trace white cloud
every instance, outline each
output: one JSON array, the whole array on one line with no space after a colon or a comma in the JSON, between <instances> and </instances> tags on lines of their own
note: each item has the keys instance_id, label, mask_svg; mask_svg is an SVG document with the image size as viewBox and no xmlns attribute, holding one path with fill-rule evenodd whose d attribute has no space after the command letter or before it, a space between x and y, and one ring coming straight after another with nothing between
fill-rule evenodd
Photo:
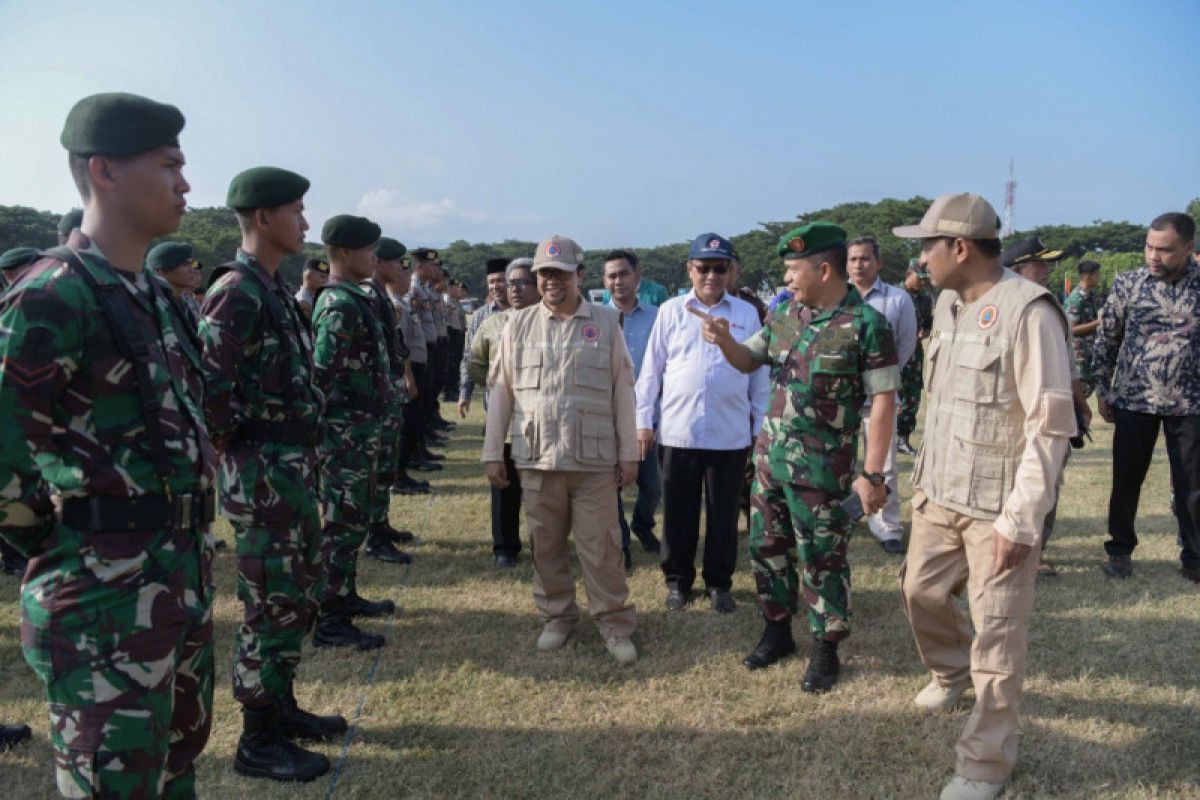
<instances>
[{"instance_id":1,"label":"white cloud","mask_svg":"<svg viewBox=\"0 0 1200 800\"><path fill-rule=\"evenodd\" d=\"M415 202L395 190L378 189L365 193L356 205L358 213L382 224L397 226L406 232L430 234L438 233L461 227L465 224L478 224L488 219L485 212L460 208L454 200L450 198L427 202Z\"/></svg>"}]
</instances>

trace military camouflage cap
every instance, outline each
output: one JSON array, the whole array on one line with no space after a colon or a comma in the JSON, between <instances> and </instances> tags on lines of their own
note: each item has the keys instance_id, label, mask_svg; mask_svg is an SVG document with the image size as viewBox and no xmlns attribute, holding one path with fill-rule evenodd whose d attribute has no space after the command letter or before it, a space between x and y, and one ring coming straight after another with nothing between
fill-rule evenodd
<instances>
[{"instance_id":1,"label":"military camouflage cap","mask_svg":"<svg viewBox=\"0 0 1200 800\"><path fill-rule=\"evenodd\" d=\"M815 221L793 229L782 236L776 247L777 254L785 260L807 257L846 243L848 236L844 228L833 223L821 221Z\"/></svg>"},{"instance_id":2,"label":"military camouflage cap","mask_svg":"<svg viewBox=\"0 0 1200 800\"><path fill-rule=\"evenodd\" d=\"M58 235L67 236L75 229L81 226L83 215L82 209L72 209L64 214L60 218L57 229Z\"/></svg>"},{"instance_id":3,"label":"military camouflage cap","mask_svg":"<svg viewBox=\"0 0 1200 800\"><path fill-rule=\"evenodd\" d=\"M402 259L407 251L406 247L398 241L392 238L382 236L376 244L374 251L377 258L382 261L389 261Z\"/></svg>"},{"instance_id":4,"label":"military camouflage cap","mask_svg":"<svg viewBox=\"0 0 1200 800\"><path fill-rule=\"evenodd\" d=\"M183 265L193 258L193 247L189 244L180 242L168 241L157 245L150 250L146 259L146 267L157 272L170 270Z\"/></svg>"},{"instance_id":5,"label":"military camouflage cap","mask_svg":"<svg viewBox=\"0 0 1200 800\"><path fill-rule=\"evenodd\" d=\"M103 93L89 96L77 102L68 114L60 138L61 143L70 153L80 156L131 156L166 146L178 146L178 135L186 123L184 117L178 108L129 93Z\"/></svg>"},{"instance_id":6,"label":"military camouflage cap","mask_svg":"<svg viewBox=\"0 0 1200 800\"><path fill-rule=\"evenodd\" d=\"M276 167L261 166L248 169L238 174L232 179L227 193L226 204L229 208L240 209L274 208L285 204L292 203L302 198L311 185L309 180L296 173Z\"/></svg>"},{"instance_id":7,"label":"military camouflage cap","mask_svg":"<svg viewBox=\"0 0 1200 800\"><path fill-rule=\"evenodd\" d=\"M41 254L40 249L26 246L13 248L6 251L0 255L0 271L6 271L32 263L40 258Z\"/></svg>"},{"instance_id":8,"label":"military camouflage cap","mask_svg":"<svg viewBox=\"0 0 1200 800\"><path fill-rule=\"evenodd\" d=\"M351 249L357 249L369 247L379 240L381 233L380 227L375 223L363 217L344 214L331 217L322 228L322 242L330 246Z\"/></svg>"}]
</instances>

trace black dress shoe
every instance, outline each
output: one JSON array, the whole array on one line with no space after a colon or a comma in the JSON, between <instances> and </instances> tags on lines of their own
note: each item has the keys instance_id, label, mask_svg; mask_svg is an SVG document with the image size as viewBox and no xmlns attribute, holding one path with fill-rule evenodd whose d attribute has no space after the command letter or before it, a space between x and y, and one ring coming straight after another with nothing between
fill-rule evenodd
<instances>
[{"instance_id":1,"label":"black dress shoe","mask_svg":"<svg viewBox=\"0 0 1200 800\"><path fill-rule=\"evenodd\" d=\"M7 749L31 738L31 728L27 725L0 725L0 750Z\"/></svg>"},{"instance_id":2,"label":"black dress shoe","mask_svg":"<svg viewBox=\"0 0 1200 800\"><path fill-rule=\"evenodd\" d=\"M389 616L395 612L395 605L393 601L387 599L379 601L368 601L356 593L343 598L342 612L352 617L377 618Z\"/></svg>"},{"instance_id":3,"label":"black dress shoe","mask_svg":"<svg viewBox=\"0 0 1200 800\"><path fill-rule=\"evenodd\" d=\"M747 669L754 670L769 667L783 658L793 655L796 651L796 647L791 628L791 618L784 621L767 621L763 635L755 649L743 659L743 664Z\"/></svg>"},{"instance_id":4,"label":"black dress shoe","mask_svg":"<svg viewBox=\"0 0 1200 800\"><path fill-rule=\"evenodd\" d=\"M880 546L887 554L897 556L903 556L907 551L902 539L887 539L880 541Z\"/></svg>"},{"instance_id":5,"label":"black dress shoe","mask_svg":"<svg viewBox=\"0 0 1200 800\"><path fill-rule=\"evenodd\" d=\"M313 645L319 647L353 647L363 652L383 647L387 641L383 636L362 631L352 624L347 616L338 615L319 618L313 636Z\"/></svg>"},{"instance_id":6,"label":"black dress shoe","mask_svg":"<svg viewBox=\"0 0 1200 800\"><path fill-rule=\"evenodd\" d=\"M661 544L658 538L651 532L641 533L634 531L635 536L637 537L644 551L653 554L657 554L661 552Z\"/></svg>"},{"instance_id":7,"label":"black dress shoe","mask_svg":"<svg viewBox=\"0 0 1200 800\"><path fill-rule=\"evenodd\" d=\"M1127 556L1111 556L1102 567L1103 572L1110 577L1122 579L1131 577L1133 573L1132 566L1131 557Z\"/></svg>"},{"instance_id":8,"label":"black dress shoe","mask_svg":"<svg viewBox=\"0 0 1200 800\"><path fill-rule=\"evenodd\" d=\"M413 532L406 530L400 530L393 527L389 522L386 526L386 534L391 542L401 544L409 544L416 541L416 537Z\"/></svg>"},{"instance_id":9,"label":"black dress shoe","mask_svg":"<svg viewBox=\"0 0 1200 800\"><path fill-rule=\"evenodd\" d=\"M711 609L718 613L728 614L736 611L736 603L730 592L727 590L716 588L707 588L706 593L710 599Z\"/></svg>"},{"instance_id":10,"label":"black dress shoe","mask_svg":"<svg viewBox=\"0 0 1200 800\"><path fill-rule=\"evenodd\" d=\"M1194 583L1200 583L1200 566L1181 566L1181 575L1188 580Z\"/></svg>"},{"instance_id":11,"label":"black dress shoe","mask_svg":"<svg viewBox=\"0 0 1200 800\"><path fill-rule=\"evenodd\" d=\"M372 530L368 535L365 550L366 555L386 563L410 564L413 560L411 555L396 548L390 538L386 529L381 527Z\"/></svg>"},{"instance_id":12,"label":"black dress shoe","mask_svg":"<svg viewBox=\"0 0 1200 800\"><path fill-rule=\"evenodd\" d=\"M840 665L837 652L837 642L815 638L813 650L808 666L802 680L801 688L807 693L823 693L829 691L837 681L840 670Z\"/></svg>"},{"instance_id":13,"label":"black dress shoe","mask_svg":"<svg viewBox=\"0 0 1200 800\"><path fill-rule=\"evenodd\" d=\"M260 777L289 782L308 782L326 773L330 768L329 759L322 754L307 750L289 741L277 728L280 717L277 706L265 709L243 709L244 728L235 753L234 772L251 777Z\"/></svg>"},{"instance_id":14,"label":"black dress shoe","mask_svg":"<svg viewBox=\"0 0 1200 800\"><path fill-rule=\"evenodd\" d=\"M280 704L275 723L275 730L287 739L300 739L318 741L326 741L339 738L347 733L348 727L346 719L339 715L317 715L300 708L294 696L294 687L289 685L287 695Z\"/></svg>"},{"instance_id":15,"label":"black dress shoe","mask_svg":"<svg viewBox=\"0 0 1200 800\"><path fill-rule=\"evenodd\" d=\"M496 568L509 569L515 568L518 565L519 561L518 555L501 553L495 555L495 564Z\"/></svg>"},{"instance_id":16,"label":"black dress shoe","mask_svg":"<svg viewBox=\"0 0 1200 800\"><path fill-rule=\"evenodd\" d=\"M677 587L668 587L668 591L665 603L666 608L671 611L681 611L691 602L690 592L685 592Z\"/></svg>"}]
</instances>

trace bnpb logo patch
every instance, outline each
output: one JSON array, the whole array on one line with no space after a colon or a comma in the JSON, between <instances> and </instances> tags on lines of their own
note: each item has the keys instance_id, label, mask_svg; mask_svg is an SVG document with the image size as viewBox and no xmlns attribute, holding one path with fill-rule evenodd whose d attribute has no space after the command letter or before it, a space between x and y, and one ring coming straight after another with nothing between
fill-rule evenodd
<instances>
[{"instance_id":1,"label":"bnpb logo patch","mask_svg":"<svg viewBox=\"0 0 1200 800\"><path fill-rule=\"evenodd\" d=\"M593 324L586 324L581 330L581 334L584 340L591 343L598 341L600 334L599 329Z\"/></svg>"}]
</instances>

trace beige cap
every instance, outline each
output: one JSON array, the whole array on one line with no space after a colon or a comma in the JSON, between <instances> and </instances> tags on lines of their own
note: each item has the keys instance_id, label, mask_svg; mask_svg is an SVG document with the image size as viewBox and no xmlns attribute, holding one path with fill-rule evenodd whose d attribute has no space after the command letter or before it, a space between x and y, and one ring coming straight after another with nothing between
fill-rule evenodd
<instances>
[{"instance_id":1,"label":"beige cap","mask_svg":"<svg viewBox=\"0 0 1200 800\"><path fill-rule=\"evenodd\" d=\"M536 272L540 269L545 268L557 269L565 271L574 272L584 262L584 253L581 247L573 240L559 235L555 235L538 244L530 271Z\"/></svg>"},{"instance_id":2,"label":"beige cap","mask_svg":"<svg viewBox=\"0 0 1200 800\"><path fill-rule=\"evenodd\" d=\"M982 196L966 193L942 195L935 199L918 225L901 226L893 228L893 234L899 238L918 239L944 237L972 239L998 239L1001 225L1000 220L992 206Z\"/></svg>"}]
</instances>

